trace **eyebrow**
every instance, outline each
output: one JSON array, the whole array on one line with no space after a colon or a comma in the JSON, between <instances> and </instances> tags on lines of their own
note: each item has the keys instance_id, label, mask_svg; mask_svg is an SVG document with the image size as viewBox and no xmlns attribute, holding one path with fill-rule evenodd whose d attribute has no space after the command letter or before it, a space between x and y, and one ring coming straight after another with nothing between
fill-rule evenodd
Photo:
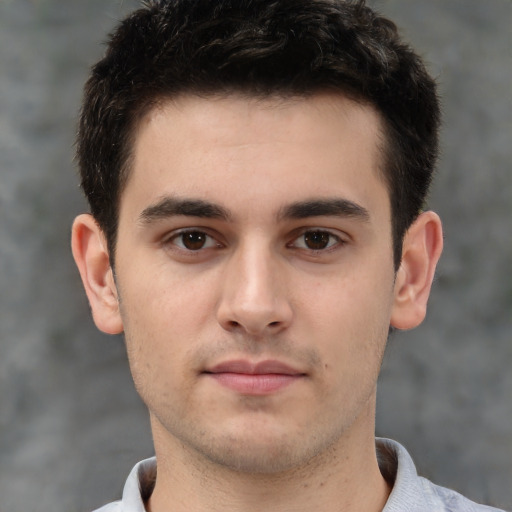
<instances>
[{"instance_id":1,"label":"eyebrow","mask_svg":"<svg viewBox=\"0 0 512 512\"><path fill-rule=\"evenodd\" d=\"M224 208L218 205L199 199L183 199L166 196L155 204L144 209L139 216L139 220L144 224L149 224L155 221L175 216L185 216L205 218L210 218L224 220L229 220L231 217L228 211Z\"/></svg>"},{"instance_id":2,"label":"eyebrow","mask_svg":"<svg viewBox=\"0 0 512 512\"><path fill-rule=\"evenodd\" d=\"M370 219L370 215L367 209L360 205L350 200L338 198L326 199L314 199L293 203L283 208L277 216L281 219L302 219L310 217L323 216L328 216L345 217L357 219L367 223Z\"/></svg>"},{"instance_id":3,"label":"eyebrow","mask_svg":"<svg viewBox=\"0 0 512 512\"><path fill-rule=\"evenodd\" d=\"M230 212L222 206L200 199L178 198L167 196L161 199L156 203L145 208L138 217L143 224L148 224L163 219L175 216L182 216L217 219L227 221L232 218ZM367 223L370 219L370 215L367 209L350 200L339 198L332 198L328 199L312 199L293 203L282 208L277 215L278 220L301 219L320 216L330 216L356 218Z\"/></svg>"}]
</instances>

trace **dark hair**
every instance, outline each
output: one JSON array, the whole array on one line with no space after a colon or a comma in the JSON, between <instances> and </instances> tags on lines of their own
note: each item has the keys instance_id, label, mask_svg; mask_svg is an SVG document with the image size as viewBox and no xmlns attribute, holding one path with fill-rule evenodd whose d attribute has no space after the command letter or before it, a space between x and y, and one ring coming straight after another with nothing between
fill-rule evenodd
<instances>
[{"instance_id":1,"label":"dark hair","mask_svg":"<svg viewBox=\"0 0 512 512\"><path fill-rule=\"evenodd\" d=\"M420 58L400 39L395 25L366 6L364 1L318 0L150 0L120 23L110 38L105 56L93 68L86 86L77 139L77 151L82 186L90 204L92 214L106 235L110 253L114 257L120 197L129 172L134 133L138 120L160 100L184 93L199 95L241 93L259 96L307 96L324 91L337 91L359 102L374 106L383 119L385 139L382 170L389 190L391 204L395 268L400 264L403 235L423 207L437 157L440 111L435 82L428 74Z\"/></svg>"}]
</instances>

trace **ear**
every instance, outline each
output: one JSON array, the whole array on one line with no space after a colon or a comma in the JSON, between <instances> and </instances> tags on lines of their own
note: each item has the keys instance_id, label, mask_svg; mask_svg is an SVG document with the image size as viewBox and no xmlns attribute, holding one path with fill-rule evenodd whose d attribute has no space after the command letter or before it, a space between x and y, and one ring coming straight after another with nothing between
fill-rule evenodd
<instances>
[{"instance_id":1,"label":"ear","mask_svg":"<svg viewBox=\"0 0 512 512\"><path fill-rule=\"evenodd\" d=\"M72 229L72 252L80 273L83 284L90 304L94 321L97 327L102 331L109 334L117 334L123 331L123 327L119 308L118 295L111 266L105 237L102 230L90 214L82 214L75 219Z\"/></svg>"},{"instance_id":2,"label":"ear","mask_svg":"<svg viewBox=\"0 0 512 512\"><path fill-rule=\"evenodd\" d=\"M441 254L443 245L442 226L439 216L433 212L429 211L420 214L407 231L404 238L401 263L396 275L394 293L394 300L391 319L391 326L400 329L410 329L419 325L425 317L428 299L437 263Z\"/></svg>"}]
</instances>

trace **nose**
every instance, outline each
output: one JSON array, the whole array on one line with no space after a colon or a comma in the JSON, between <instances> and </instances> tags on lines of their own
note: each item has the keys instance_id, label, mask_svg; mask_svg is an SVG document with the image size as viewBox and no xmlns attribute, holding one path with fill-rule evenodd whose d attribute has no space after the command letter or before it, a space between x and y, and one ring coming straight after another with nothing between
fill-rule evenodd
<instances>
[{"instance_id":1,"label":"nose","mask_svg":"<svg viewBox=\"0 0 512 512\"><path fill-rule=\"evenodd\" d=\"M217 311L218 322L226 330L231 332L241 331L252 336L260 336L277 333L285 329L290 325L293 313L278 255L273 256L271 250L263 248L261 244L254 243L251 248L248 243L235 252L226 264L222 292Z\"/></svg>"}]
</instances>

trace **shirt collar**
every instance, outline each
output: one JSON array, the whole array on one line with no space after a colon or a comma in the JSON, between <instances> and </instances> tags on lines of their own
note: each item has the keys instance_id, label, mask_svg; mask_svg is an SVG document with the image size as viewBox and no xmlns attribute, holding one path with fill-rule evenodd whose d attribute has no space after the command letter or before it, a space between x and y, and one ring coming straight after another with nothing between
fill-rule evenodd
<instances>
[{"instance_id":1,"label":"shirt collar","mask_svg":"<svg viewBox=\"0 0 512 512\"><path fill-rule=\"evenodd\" d=\"M139 462L132 470L126 482L123 490L122 505L122 510L128 512L146 512L144 501L148 499L154 487L157 469L156 458L153 457Z\"/></svg>"},{"instance_id":2,"label":"shirt collar","mask_svg":"<svg viewBox=\"0 0 512 512\"><path fill-rule=\"evenodd\" d=\"M424 479L418 476L413 460L405 448L396 441L376 437L376 446L379 465L384 476L392 486L392 490L384 508L382 512L402 512L406 510L410 512L438 512L440 503L435 498L432 485Z\"/></svg>"},{"instance_id":3,"label":"shirt collar","mask_svg":"<svg viewBox=\"0 0 512 512\"><path fill-rule=\"evenodd\" d=\"M423 479L418 477L414 462L405 448L397 442L388 439L376 438L376 444L379 466L384 476L393 487L387 503L382 512L402 512L406 510L410 512L421 512L426 511L435 512L436 508L435 502L430 495L429 487L423 485ZM123 491L122 510L128 512L145 512L144 501L148 499L153 489L156 477L156 459L154 457L139 462L132 470L127 480Z\"/></svg>"}]
</instances>

